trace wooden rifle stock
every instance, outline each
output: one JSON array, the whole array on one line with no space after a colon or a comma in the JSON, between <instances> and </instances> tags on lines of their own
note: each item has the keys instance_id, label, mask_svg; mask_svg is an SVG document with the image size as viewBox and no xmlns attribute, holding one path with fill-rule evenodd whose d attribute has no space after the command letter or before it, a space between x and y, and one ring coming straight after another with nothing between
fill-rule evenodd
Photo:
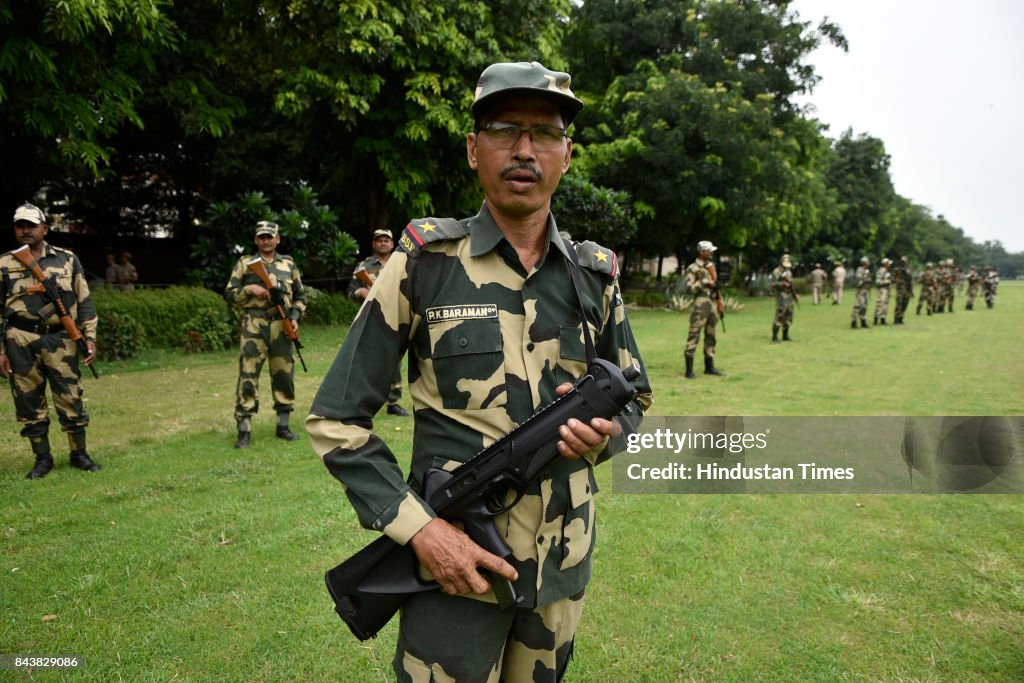
<instances>
[{"instance_id":1,"label":"wooden rifle stock","mask_svg":"<svg viewBox=\"0 0 1024 683\"><path fill-rule=\"evenodd\" d=\"M370 288L374 285L375 280L365 268L361 267L355 271L353 275L355 277L368 288Z\"/></svg>"},{"instance_id":2,"label":"wooden rifle stock","mask_svg":"<svg viewBox=\"0 0 1024 683\"><path fill-rule=\"evenodd\" d=\"M304 372L309 372L301 354L302 345L293 320L289 318L284 308L284 302L279 288L275 288L272 284L262 258L258 257L246 262L246 267L259 278L270 295L272 302L276 308L281 319L285 335L293 344Z\"/></svg>"},{"instance_id":3,"label":"wooden rifle stock","mask_svg":"<svg viewBox=\"0 0 1024 683\"><path fill-rule=\"evenodd\" d=\"M38 286L28 286L29 293L42 293L46 295L57 311L61 324L84 357L89 357L88 346L83 334L75 321L70 314L60 295L60 291L56 281L46 276L36 259L32 255L28 245L24 245L11 253L26 267L39 282ZM98 379L98 373L91 363L88 366L94 377Z\"/></svg>"}]
</instances>

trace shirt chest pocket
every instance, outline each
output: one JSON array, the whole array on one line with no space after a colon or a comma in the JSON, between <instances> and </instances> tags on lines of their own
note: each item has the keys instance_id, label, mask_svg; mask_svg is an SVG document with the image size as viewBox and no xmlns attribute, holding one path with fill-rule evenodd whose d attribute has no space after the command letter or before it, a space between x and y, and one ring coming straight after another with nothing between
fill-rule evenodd
<instances>
[{"instance_id":1,"label":"shirt chest pocket","mask_svg":"<svg viewBox=\"0 0 1024 683\"><path fill-rule=\"evenodd\" d=\"M555 378L560 382L574 381L586 373L587 369L587 361L586 348L581 327L567 326L561 326L559 333L559 348L558 371ZM596 340L596 330L588 324L592 339Z\"/></svg>"},{"instance_id":2,"label":"shirt chest pocket","mask_svg":"<svg viewBox=\"0 0 1024 683\"><path fill-rule=\"evenodd\" d=\"M503 342L498 319L494 317L441 322L430 324L429 331L432 364L439 393L444 406L449 409L474 410L502 407L507 401L504 359Z\"/></svg>"}]
</instances>

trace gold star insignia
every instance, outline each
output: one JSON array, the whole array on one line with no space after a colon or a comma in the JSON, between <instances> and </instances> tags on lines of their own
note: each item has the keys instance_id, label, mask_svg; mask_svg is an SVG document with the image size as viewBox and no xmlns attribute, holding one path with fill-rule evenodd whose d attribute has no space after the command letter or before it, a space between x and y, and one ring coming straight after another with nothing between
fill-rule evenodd
<instances>
[{"instance_id":1,"label":"gold star insignia","mask_svg":"<svg viewBox=\"0 0 1024 683\"><path fill-rule=\"evenodd\" d=\"M430 232L436 229L436 225L428 222L420 225L422 232L427 233L425 232Z\"/></svg>"},{"instance_id":2,"label":"gold star insignia","mask_svg":"<svg viewBox=\"0 0 1024 683\"><path fill-rule=\"evenodd\" d=\"M596 259L601 262L607 262L607 255L606 253L602 251L598 251L596 254Z\"/></svg>"}]
</instances>

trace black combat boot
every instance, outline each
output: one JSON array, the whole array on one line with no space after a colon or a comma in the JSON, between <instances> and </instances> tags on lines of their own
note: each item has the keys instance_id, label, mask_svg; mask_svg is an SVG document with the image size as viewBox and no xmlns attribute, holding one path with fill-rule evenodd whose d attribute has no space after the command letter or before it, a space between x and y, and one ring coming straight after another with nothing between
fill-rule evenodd
<instances>
[{"instance_id":1,"label":"black combat boot","mask_svg":"<svg viewBox=\"0 0 1024 683\"><path fill-rule=\"evenodd\" d=\"M694 364L694 358L691 356L685 356L686 375L685 373L686 379L695 379L696 375L693 368Z\"/></svg>"},{"instance_id":2,"label":"black combat boot","mask_svg":"<svg viewBox=\"0 0 1024 683\"><path fill-rule=\"evenodd\" d=\"M88 454L84 449L80 449L71 452L70 457L70 464L74 467L89 472L95 472L101 469L100 465L92 460Z\"/></svg>"},{"instance_id":3,"label":"black combat boot","mask_svg":"<svg viewBox=\"0 0 1024 683\"><path fill-rule=\"evenodd\" d=\"M887 323L886 318L882 317L884 318L878 319L876 317L876 325L880 324L881 325L886 325Z\"/></svg>"},{"instance_id":4,"label":"black combat boot","mask_svg":"<svg viewBox=\"0 0 1024 683\"><path fill-rule=\"evenodd\" d=\"M857 320L855 319L851 321L851 329L857 329L858 327Z\"/></svg>"},{"instance_id":5,"label":"black combat boot","mask_svg":"<svg viewBox=\"0 0 1024 683\"><path fill-rule=\"evenodd\" d=\"M44 453L35 453L35 464L32 470L26 474L26 479L40 479L46 476L53 468L53 459L51 453L48 452Z\"/></svg>"},{"instance_id":6,"label":"black combat boot","mask_svg":"<svg viewBox=\"0 0 1024 683\"><path fill-rule=\"evenodd\" d=\"M704 373L710 375L725 376L725 374L719 370L716 369L714 365L714 360L713 356L705 355L704 358Z\"/></svg>"},{"instance_id":7,"label":"black combat boot","mask_svg":"<svg viewBox=\"0 0 1024 683\"><path fill-rule=\"evenodd\" d=\"M386 411L388 415L392 415L402 417L408 417L411 415L397 403L393 403L388 405Z\"/></svg>"},{"instance_id":8,"label":"black combat boot","mask_svg":"<svg viewBox=\"0 0 1024 683\"><path fill-rule=\"evenodd\" d=\"M967 303L965 306L965 310L973 310L973 304L971 303Z\"/></svg>"},{"instance_id":9,"label":"black combat boot","mask_svg":"<svg viewBox=\"0 0 1024 683\"><path fill-rule=\"evenodd\" d=\"M293 433L287 425L278 425L276 429L276 434L277 438L283 439L287 441L295 441L299 440L299 437Z\"/></svg>"},{"instance_id":10,"label":"black combat boot","mask_svg":"<svg viewBox=\"0 0 1024 683\"><path fill-rule=\"evenodd\" d=\"M789 335L789 326L785 325L782 329L783 334L782 339L784 341L792 341L792 340Z\"/></svg>"},{"instance_id":11,"label":"black combat boot","mask_svg":"<svg viewBox=\"0 0 1024 683\"><path fill-rule=\"evenodd\" d=\"M877 326L879 323L879 319L877 315L876 315L873 320L873 325Z\"/></svg>"},{"instance_id":12,"label":"black combat boot","mask_svg":"<svg viewBox=\"0 0 1024 683\"><path fill-rule=\"evenodd\" d=\"M863 318L860 320L860 324L861 328L867 328L869 327L866 321L867 320Z\"/></svg>"},{"instance_id":13,"label":"black combat boot","mask_svg":"<svg viewBox=\"0 0 1024 683\"><path fill-rule=\"evenodd\" d=\"M250 443L250 431L239 431L237 440L235 444L234 443L234 448L238 449L247 448Z\"/></svg>"},{"instance_id":14,"label":"black combat boot","mask_svg":"<svg viewBox=\"0 0 1024 683\"><path fill-rule=\"evenodd\" d=\"M779 329L778 325L773 324L772 329L772 342L775 343L779 342L778 335Z\"/></svg>"}]
</instances>

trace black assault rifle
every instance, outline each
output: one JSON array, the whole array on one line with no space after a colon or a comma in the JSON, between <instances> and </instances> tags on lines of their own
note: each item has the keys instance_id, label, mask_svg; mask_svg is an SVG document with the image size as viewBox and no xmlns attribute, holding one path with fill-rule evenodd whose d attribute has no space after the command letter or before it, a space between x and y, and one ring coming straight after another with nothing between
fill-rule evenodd
<instances>
[{"instance_id":1,"label":"black assault rifle","mask_svg":"<svg viewBox=\"0 0 1024 683\"><path fill-rule=\"evenodd\" d=\"M433 468L426 473L424 484L424 499L431 509L444 520L460 522L472 540L493 554L508 560L513 553L494 526L492 519L517 504L530 484L539 479L546 468L561 455L557 451L558 429L572 417L586 423L595 417L610 419L618 415L638 393L629 382L641 376L636 364L623 371L609 361L594 359L584 376L577 381L572 390L541 409L527 420L451 472ZM418 574L418 560L410 545L399 545L383 535L350 558L326 573L325 580L339 615L359 640L371 639L396 613L411 593L437 589L439 584L421 580ZM500 607L504 608L521 602L511 582L500 577L490 577ZM505 502L510 492L514 493L511 502Z\"/></svg>"}]
</instances>

